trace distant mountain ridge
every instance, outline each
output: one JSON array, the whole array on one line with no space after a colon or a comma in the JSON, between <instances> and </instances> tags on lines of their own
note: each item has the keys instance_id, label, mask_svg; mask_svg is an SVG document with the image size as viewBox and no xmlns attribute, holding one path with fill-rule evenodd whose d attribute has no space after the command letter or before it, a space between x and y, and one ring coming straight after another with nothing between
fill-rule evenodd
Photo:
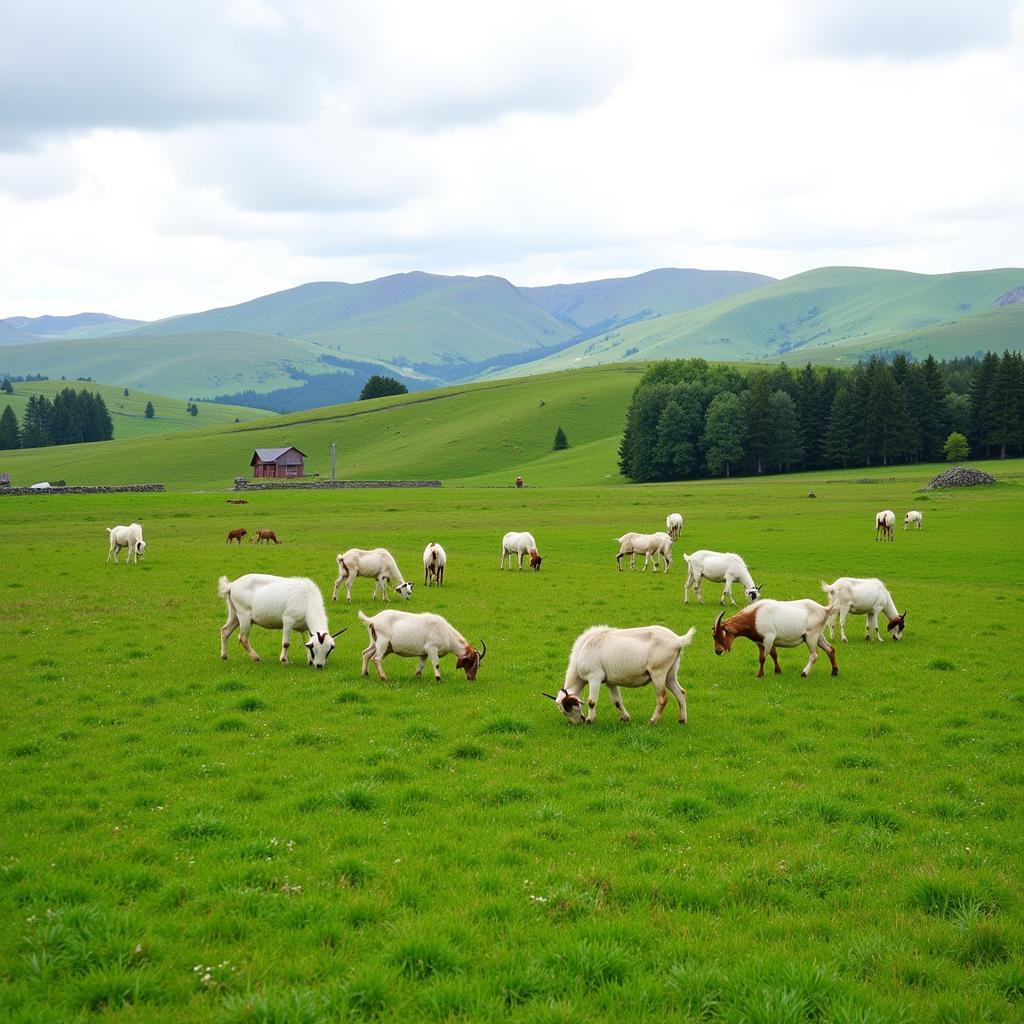
<instances>
[{"instance_id":1,"label":"distant mountain ridge","mask_svg":"<svg viewBox=\"0 0 1024 1024\"><path fill-rule=\"evenodd\" d=\"M27 317L19 316L8 318L5 322L23 332L38 337L60 337L83 328L91 329L114 326L130 327L144 323L144 321L125 319L102 313L83 312L79 314L64 316L45 315L37 317Z\"/></svg>"}]
</instances>

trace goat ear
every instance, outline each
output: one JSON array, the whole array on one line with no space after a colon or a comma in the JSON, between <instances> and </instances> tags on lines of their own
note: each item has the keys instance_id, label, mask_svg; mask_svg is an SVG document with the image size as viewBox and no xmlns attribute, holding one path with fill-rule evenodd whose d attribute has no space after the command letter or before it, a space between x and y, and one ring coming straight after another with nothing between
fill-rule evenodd
<instances>
[{"instance_id":1,"label":"goat ear","mask_svg":"<svg viewBox=\"0 0 1024 1024\"><path fill-rule=\"evenodd\" d=\"M326 634L321 632L317 632L317 637L320 644L322 644L325 642Z\"/></svg>"}]
</instances>

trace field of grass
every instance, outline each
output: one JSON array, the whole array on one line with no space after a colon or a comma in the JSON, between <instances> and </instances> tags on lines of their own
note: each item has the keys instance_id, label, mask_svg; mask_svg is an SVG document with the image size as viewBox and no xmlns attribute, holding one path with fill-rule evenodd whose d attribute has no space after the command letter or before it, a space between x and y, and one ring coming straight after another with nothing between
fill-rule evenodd
<instances>
[{"instance_id":1,"label":"field of grass","mask_svg":"<svg viewBox=\"0 0 1024 1024\"><path fill-rule=\"evenodd\" d=\"M482 483L506 483L520 473L535 484L587 484L617 480L616 453L631 395L645 367L628 365L505 382L467 385L322 409L178 437L61 447L5 453L4 465L15 483L48 479L94 484L158 481L177 489L229 487L236 475L247 475L252 452L255 447L295 445L307 454L306 474L329 475L329 443L337 442L338 474L341 479L417 479L472 480ZM557 427L565 429L572 447L563 453L550 451Z\"/></svg>"},{"instance_id":2,"label":"field of grass","mask_svg":"<svg viewBox=\"0 0 1024 1024\"><path fill-rule=\"evenodd\" d=\"M447 487L434 491L252 493L247 506L226 505L224 493L0 497L5 570L0 618L0 789L5 827L0 845L0 1016L12 1020L312 1022L341 1020L842 1022L1019 1021L1024 1003L1021 842L1024 826L1024 685L1014 667L1023 597L1019 531L1024 462L1000 464L996 488L921 495L932 466L751 480L636 487ZM219 661L217 577L254 571L311 576L329 597L339 549L385 543L411 580L430 539L450 552L445 589L416 589L408 609L438 611L489 652L475 685L442 661L443 683L413 679L414 661L386 658L387 682L357 676L371 582L358 581L353 606L329 605L332 629L348 626L323 673L277 664L279 634L254 629L253 642L266 661L252 665L232 637L229 661ZM769 597L820 596L818 580L844 574L883 576L909 620L903 642L865 645L854 619L833 680L823 659L801 680L802 653L782 651L783 676L755 680L756 648L745 642L716 659L709 634L719 606L682 605L683 552L700 546L742 551ZM699 629L681 664L691 724L648 727L652 691L623 691L634 722L621 726L603 693L595 727L573 729L539 693L559 687L573 637L595 622ZM671 509L687 516L671 574L615 573L615 536L625 529L657 529ZM533 530L545 559L541 573L498 573L499 537L508 528ZM150 550L139 566L106 565L106 525L142 521ZM874 543L875 510L922 508L926 529ZM235 526L275 528L280 547L225 546L224 533Z\"/></svg>"},{"instance_id":3,"label":"field of grass","mask_svg":"<svg viewBox=\"0 0 1024 1024\"><path fill-rule=\"evenodd\" d=\"M85 381L50 380L13 383L14 392L9 395L0 393L0 410L9 403L21 423L29 397L34 394L43 395L50 399L64 388L85 389L103 395L113 422L115 440L149 437L185 431L190 432L214 427L272 417L274 413L254 408L198 402L199 412L196 417L187 413L185 400L129 389L129 397L124 396L124 387ZM156 413L152 419L145 418L146 403L152 401Z\"/></svg>"}]
</instances>

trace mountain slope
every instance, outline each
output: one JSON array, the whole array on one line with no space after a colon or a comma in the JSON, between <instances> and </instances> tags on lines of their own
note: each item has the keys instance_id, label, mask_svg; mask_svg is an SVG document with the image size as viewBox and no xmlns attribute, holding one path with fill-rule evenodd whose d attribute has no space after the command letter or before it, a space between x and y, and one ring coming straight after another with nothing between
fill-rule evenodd
<instances>
[{"instance_id":1,"label":"mountain slope","mask_svg":"<svg viewBox=\"0 0 1024 1024\"><path fill-rule=\"evenodd\" d=\"M19 328L8 320L0 320L0 346L30 344L36 340L31 334Z\"/></svg>"},{"instance_id":2,"label":"mountain slope","mask_svg":"<svg viewBox=\"0 0 1024 1024\"><path fill-rule=\"evenodd\" d=\"M775 282L775 278L753 273L664 268L629 277L547 286L520 288L521 292L542 308L581 332L608 329L627 322L657 317L698 307Z\"/></svg>"},{"instance_id":3,"label":"mountain slope","mask_svg":"<svg viewBox=\"0 0 1024 1024\"><path fill-rule=\"evenodd\" d=\"M6 321L27 333L39 337L61 337L73 332L105 330L110 329L127 329L143 323L143 321L125 319L101 313L84 312L79 314L65 316L13 317Z\"/></svg>"}]
</instances>

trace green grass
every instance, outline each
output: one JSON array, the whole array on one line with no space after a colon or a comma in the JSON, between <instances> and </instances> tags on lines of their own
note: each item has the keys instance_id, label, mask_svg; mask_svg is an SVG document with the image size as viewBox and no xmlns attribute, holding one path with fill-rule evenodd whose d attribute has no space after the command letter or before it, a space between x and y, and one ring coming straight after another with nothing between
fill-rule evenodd
<instances>
[{"instance_id":1,"label":"green grass","mask_svg":"<svg viewBox=\"0 0 1024 1024\"><path fill-rule=\"evenodd\" d=\"M245 422L273 417L273 413L255 408L198 402L199 414L192 417L186 410L186 400L129 389L129 397L124 396L124 387L86 381L50 380L13 383L14 392L9 395L0 392L0 409L9 404L22 422L29 397L34 394L44 395L51 400L63 388L84 389L103 395L113 422L115 440L150 437L183 431L191 432L235 423L236 419ZM156 413L152 419L145 418L146 403L152 401Z\"/></svg>"},{"instance_id":2,"label":"green grass","mask_svg":"<svg viewBox=\"0 0 1024 1024\"><path fill-rule=\"evenodd\" d=\"M1000 464L996 488L921 494L925 468L858 472L670 485L261 494L239 509L217 494L98 495L0 499L5 556L0 609L0 786L5 828L0 853L0 1015L13 1020L116 1018L152 1021L808 1021L1019 1021L1021 1009L1024 684L1014 668L1022 609L1019 519L1024 461ZM354 605L330 605L331 628L349 627L323 673L276 664L279 635L255 629L252 642L267 660L251 665L233 638L228 662L218 660L216 577L252 571L309 575L329 594L338 549L384 542L415 580L424 543L437 539L450 553L444 589L416 589L409 609L439 611L489 651L475 685L442 661L443 683L413 678L414 661L386 658L387 682L357 676L370 583L357 582ZM740 550L771 597L819 596L818 580L842 574L881 575L910 617L902 643L840 645L838 679L819 663L805 681L800 651L782 651L783 676L755 680L756 650L747 642L716 659L708 635L719 606L682 606L682 551L698 547ZM595 727L573 729L539 693L559 686L573 637L596 622L699 628L682 662L691 724L644 725L654 702L650 689L623 692L634 722L623 727L603 693ZM614 536L624 529L655 529L674 508L688 520L668 576L614 571ZM541 573L498 573L499 536L508 528L533 530L545 559ZM138 567L106 565L105 525L142 521L150 549ZM927 529L873 542L876 509L917 507L925 501ZM280 547L224 546L226 528L272 526L284 542Z\"/></svg>"},{"instance_id":3,"label":"green grass","mask_svg":"<svg viewBox=\"0 0 1024 1024\"><path fill-rule=\"evenodd\" d=\"M644 367L631 365L523 380L470 385L354 403L182 436L5 453L3 461L15 484L51 478L87 484L144 482L156 477L170 488L228 487L236 475L248 475L251 455L255 447L295 445L307 454L307 474L329 475L329 443L337 442L339 477L347 479L434 478L505 484L522 472L530 484L585 484L618 481L616 453L631 395ZM558 426L564 427L572 447L559 453L550 450Z\"/></svg>"}]
</instances>

